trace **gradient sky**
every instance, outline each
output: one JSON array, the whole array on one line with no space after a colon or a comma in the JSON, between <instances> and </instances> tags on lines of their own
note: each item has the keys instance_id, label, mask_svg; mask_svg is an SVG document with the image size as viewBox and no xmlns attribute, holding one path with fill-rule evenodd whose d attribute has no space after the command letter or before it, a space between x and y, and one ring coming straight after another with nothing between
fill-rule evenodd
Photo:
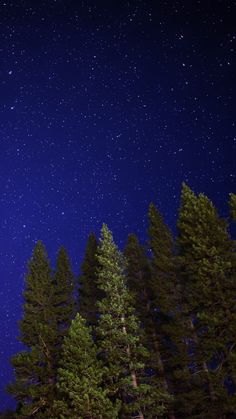
<instances>
[{"instance_id":1,"label":"gradient sky","mask_svg":"<svg viewBox=\"0 0 236 419\"><path fill-rule=\"evenodd\" d=\"M53 264L60 244L65 245L73 263L73 269L77 275L88 235L91 230L98 234L103 220L113 231L116 242L122 247L129 232L135 232L144 241L147 227L146 216L148 205L152 200L158 205L170 227L174 230L182 180L197 192L203 191L212 199L223 215L227 214L228 192L235 191L236 107L235 58L236 36L236 1L146 1L142 0L132 1L13 0L0 2L0 204L1 233L0 238L0 270L1 276L0 299L1 341L0 400L1 409L14 406L13 400L2 391L13 375L8 358L19 350L17 323L21 316L22 294L27 261L37 240L41 239L45 244Z\"/></svg>"}]
</instances>

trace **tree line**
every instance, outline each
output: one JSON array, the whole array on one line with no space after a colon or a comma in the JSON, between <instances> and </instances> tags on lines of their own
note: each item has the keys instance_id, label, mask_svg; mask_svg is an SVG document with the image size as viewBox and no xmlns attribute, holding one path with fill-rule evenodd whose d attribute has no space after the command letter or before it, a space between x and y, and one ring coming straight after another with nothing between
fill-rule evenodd
<instances>
[{"instance_id":1,"label":"tree line","mask_svg":"<svg viewBox=\"0 0 236 419\"><path fill-rule=\"evenodd\" d=\"M55 271L51 267L43 242L37 242L29 263L25 282L23 316L19 323L20 339L25 348L11 359L14 370L14 380L7 389L17 402L16 411L2 416L15 418L102 419L130 418L145 419L165 418L172 419L194 418L199 419L222 419L235 417L236 407L236 260L235 243L229 233L228 221L221 218L212 202L203 194L195 194L187 185L183 183L177 225L177 237L174 239L162 216L154 204L150 204L148 215L148 240L145 246L141 245L135 234L129 234L123 253L119 250L107 225L103 224L99 242L93 233L89 236L79 279L74 277L66 250L62 247L58 253ZM229 205L230 221L236 221L236 195L230 194Z\"/></svg>"}]
</instances>

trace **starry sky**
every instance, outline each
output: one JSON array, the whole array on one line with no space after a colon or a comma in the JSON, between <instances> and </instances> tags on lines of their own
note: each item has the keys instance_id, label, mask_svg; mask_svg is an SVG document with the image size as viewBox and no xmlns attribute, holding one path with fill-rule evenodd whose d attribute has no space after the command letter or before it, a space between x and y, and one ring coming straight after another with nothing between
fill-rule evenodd
<instances>
[{"instance_id":1,"label":"starry sky","mask_svg":"<svg viewBox=\"0 0 236 419\"><path fill-rule=\"evenodd\" d=\"M112 229L116 241L122 248L128 233L135 232L144 241L147 227L146 213L150 201L154 201L165 216L166 221L174 232L182 180L197 192L203 191L213 200L223 215L227 214L228 193L235 191L236 108L235 59L236 37L236 2L223 0L153 1L138 0L134 1L13 0L0 2L0 224L0 271L1 275L0 298L0 355L1 359L0 382L1 389L0 402L1 409L14 407L14 402L3 390L13 375L8 358L22 347L16 338L18 334L17 324L22 312L22 293L27 262L38 238L45 243L53 265L59 245L65 245L71 258L74 272L78 274L88 234L92 230L98 234L103 220Z\"/></svg>"}]
</instances>

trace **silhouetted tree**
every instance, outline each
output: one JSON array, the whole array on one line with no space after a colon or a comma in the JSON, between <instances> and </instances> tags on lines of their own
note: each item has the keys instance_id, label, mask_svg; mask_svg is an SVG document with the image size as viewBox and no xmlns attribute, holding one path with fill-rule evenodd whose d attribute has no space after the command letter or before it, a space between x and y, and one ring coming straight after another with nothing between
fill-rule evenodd
<instances>
[{"instance_id":1,"label":"silhouetted tree","mask_svg":"<svg viewBox=\"0 0 236 419\"><path fill-rule=\"evenodd\" d=\"M97 301L101 298L102 293L97 284L98 267L99 265L96 255L98 243L95 236L92 232L89 236L85 253L85 256L81 268L81 274L79 278L79 311L82 316L86 319L88 325L95 325L97 321L98 311L97 305Z\"/></svg>"},{"instance_id":2,"label":"silhouetted tree","mask_svg":"<svg viewBox=\"0 0 236 419\"><path fill-rule=\"evenodd\" d=\"M76 308L75 301L75 289L74 276L70 264L69 258L66 251L64 247L60 247L59 251L57 256L56 267L53 278L53 281L55 289L54 305L55 311L55 318L57 325L57 339L55 353L56 366L60 357L61 347L62 342L64 337L67 333L70 326L72 320L75 315Z\"/></svg>"}]
</instances>

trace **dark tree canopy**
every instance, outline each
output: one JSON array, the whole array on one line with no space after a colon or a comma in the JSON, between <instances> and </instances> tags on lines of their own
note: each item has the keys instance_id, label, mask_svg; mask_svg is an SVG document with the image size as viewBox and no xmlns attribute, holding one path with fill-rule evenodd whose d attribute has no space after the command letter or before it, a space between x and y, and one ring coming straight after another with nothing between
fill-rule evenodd
<instances>
[{"instance_id":1,"label":"dark tree canopy","mask_svg":"<svg viewBox=\"0 0 236 419\"><path fill-rule=\"evenodd\" d=\"M46 418L91 419L157 419L162 417L168 419L234 419L236 407L236 245L229 233L227 221L221 217L212 202L203 194L195 194L188 185L183 184L177 223L177 235L175 239L156 206L150 203L148 214L148 240L144 247L135 234L128 235L123 255L114 242L112 232L103 223L99 244L94 234L89 236L79 279L79 298L76 302L74 276L66 250L62 246L58 251L55 270L52 269L44 245L39 241L34 248L25 279L23 315L19 323L20 333L19 340L26 347L11 359L16 379L7 388L18 403L15 412L2 412L1 417L42 419ZM230 216L229 221L236 221L236 194L230 194L229 200Z\"/></svg>"},{"instance_id":2,"label":"dark tree canopy","mask_svg":"<svg viewBox=\"0 0 236 419\"><path fill-rule=\"evenodd\" d=\"M79 277L79 310L80 314L84 317L89 325L95 325L97 321L98 313L97 306L97 302L101 297L102 293L97 284L98 269L99 265L98 260L96 256L98 244L96 238L96 236L92 233L89 234L88 240L84 258L83 262L81 266L81 274Z\"/></svg>"},{"instance_id":3,"label":"dark tree canopy","mask_svg":"<svg viewBox=\"0 0 236 419\"><path fill-rule=\"evenodd\" d=\"M11 359L15 371L16 381L9 386L9 390L21 404L21 408L20 413L27 416L40 412L44 412L47 408L51 406L54 395L55 389L56 372L54 367L55 357L55 347L57 340L57 326L54 303L55 303L55 290L50 265L47 254L42 242L38 242L35 247L32 257L29 262L28 271L25 282L24 301L24 311L23 318L20 322L20 340L29 350L21 352Z\"/></svg>"}]
</instances>

